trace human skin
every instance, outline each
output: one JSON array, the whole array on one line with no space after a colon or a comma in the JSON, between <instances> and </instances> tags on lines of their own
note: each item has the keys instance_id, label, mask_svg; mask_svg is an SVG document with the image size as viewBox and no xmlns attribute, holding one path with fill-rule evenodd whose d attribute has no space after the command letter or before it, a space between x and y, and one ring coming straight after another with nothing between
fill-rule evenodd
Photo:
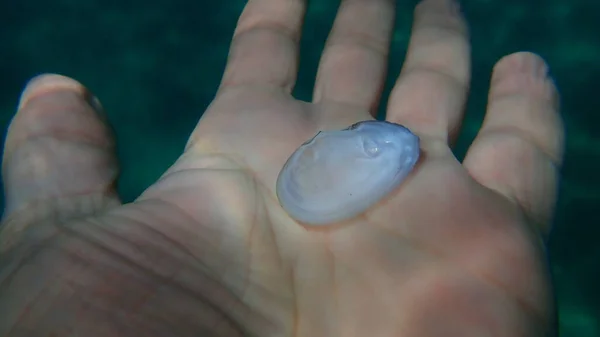
<instances>
[{"instance_id":1,"label":"human skin","mask_svg":"<svg viewBox=\"0 0 600 337\"><path fill-rule=\"evenodd\" d=\"M114 188L118 172L114 139L97 100L79 82L56 74L37 77L26 86L8 132L3 161L6 207L0 234L0 336L299 336L303 337L340 336L476 336L515 337L551 335L555 320L555 310L544 246L555 202L558 173L563 154L563 125L559 114L557 92L541 57L523 51L503 57L493 68L485 121L461 164L449 149L460 129L469 81L470 55L466 24L456 4L447 0L427 0L417 5L408 53L387 105L387 120L407 126L421 138L421 158L410 177L389 196L353 220L314 229L295 222L281 208L274 192L277 175L290 154L319 130L341 128L374 117L385 78L395 10L393 0L343 0L322 57L311 102L298 101L291 96L298 67L298 44L306 2L299 0L250 0L239 20L224 76L214 101L200 119L182 155L163 176L132 203L122 204Z\"/></svg>"}]
</instances>

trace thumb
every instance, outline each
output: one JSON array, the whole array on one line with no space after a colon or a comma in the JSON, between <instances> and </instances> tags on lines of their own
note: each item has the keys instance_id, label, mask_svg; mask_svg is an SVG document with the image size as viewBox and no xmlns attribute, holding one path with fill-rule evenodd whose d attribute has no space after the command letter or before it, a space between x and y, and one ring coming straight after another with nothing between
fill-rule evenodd
<instances>
[{"instance_id":1,"label":"thumb","mask_svg":"<svg viewBox=\"0 0 600 337\"><path fill-rule=\"evenodd\" d=\"M16 114L12 120L7 133L2 165L5 199L5 207L3 220L23 215L27 217L26 222L40 221L46 218L65 219L92 214L108 207L121 204L114 187L118 171L118 166L115 154L115 142L112 131L105 121L99 102L77 81L58 75L41 75L31 80L23 91Z\"/></svg>"}]
</instances>

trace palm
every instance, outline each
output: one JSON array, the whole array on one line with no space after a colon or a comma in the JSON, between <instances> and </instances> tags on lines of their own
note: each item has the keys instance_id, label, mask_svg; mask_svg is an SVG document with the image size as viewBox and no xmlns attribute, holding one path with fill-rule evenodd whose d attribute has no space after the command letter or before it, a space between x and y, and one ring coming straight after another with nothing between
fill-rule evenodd
<instances>
[{"instance_id":1,"label":"palm","mask_svg":"<svg viewBox=\"0 0 600 337\"><path fill-rule=\"evenodd\" d=\"M377 334L382 336L395 335L399 327L412 329L398 321L414 322L415 334L424 333L418 317L426 317L440 326L456 325L456 334L462 333L461 327L512 326L511 317L499 316L488 307L500 305L502 311L544 317L547 309L544 266L539 259L540 252L518 209L504 198L475 182L445 146L438 148L434 140L422 138L422 148L427 151L418 173L399 191L366 213L338 228L322 230L302 227L286 215L277 202L273 186L280 168L295 148L323 127L342 127L371 117L361 111L344 111L337 120L333 111L327 125L319 125L318 115L329 114L325 107L296 101L286 94L236 88L236 94L224 93L206 113L190 143L196 150L188 152L163 179L140 199L160 198L170 204L187 204L215 189L220 191L210 203L222 205L219 209L198 214L189 231L203 233L202 227L210 227L211 237L228 242L225 246L216 246L223 258L211 272L224 278L222 266L226 266L230 289L239 296L252 299L246 303L258 316L265 317L279 328L302 335L338 335L374 333L373 326L378 326ZM184 185L174 182L179 178L187 180L186 189L193 185L196 192L188 194L171 190L167 197L161 196L161 186ZM204 237L188 248L212 259L218 254L207 254L205 244L209 239ZM459 301L472 301L477 298L481 305L449 308ZM191 170L190 175L180 176L174 172ZM239 97L254 97L250 105ZM278 118L282 110L287 114L285 119ZM160 229L169 225L157 224Z\"/></svg>"},{"instance_id":2,"label":"palm","mask_svg":"<svg viewBox=\"0 0 600 337\"><path fill-rule=\"evenodd\" d=\"M277 174L293 150L321 129L339 129L368 118L378 103L385 70L385 47L391 35L391 20L378 20L390 12L391 1L369 1L365 28L351 28L361 19L347 20L353 15L363 16L361 1L343 8L330 40L346 42L328 47L320 67L313 102L299 102L291 96L296 64L291 40L279 41L300 30L299 21L288 16L289 32L253 31L248 27L265 18L260 13L261 2L250 2L239 24L227 70L217 96L194 131L183 155L162 177L133 203L113 208L115 197L109 190L102 200L113 200L87 211L103 213L87 220L61 220L57 228L67 228L92 242L107 242L111 264L118 270L134 270L138 278L151 280L119 283L114 300L115 308L134 311L141 323L131 333L149 335L155 316L162 322L175 322L183 335L196 335L208 326L223 336L242 332L260 336L479 336L491 331L498 336L524 336L538 329L543 330L551 319L548 281L537 228L525 222L531 218L544 225L554 201L555 164L560 161L561 124L556 117L554 88L546 78L538 76L532 54L517 54L499 63L494 73L486 122L463 164L456 161L448 145L458 131L468 76L468 50L462 17L447 8L446 0L428 0L420 7L404 71L391 95L386 118L408 126L421 137L422 159L414 173L396 192L353 220L326 228L309 228L294 222L280 207L274 191ZM531 115L521 97L536 101L548 118L543 125L523 117L505 118L507 110ZM75 277L90 280L82 292L89 294L115 280L96 274ZM81 180L87 179L87 189L112 182L112 176L92 175L87 167L80 168ZM61 193L81 197L81 185L71 186L66 179ZM16 214L3 233L4 241L20 223ZM18 123L13 122L7 148L19 138ZM82 155L72 152L52 165L62 166ZM281 5L281 18L303 10ZM128 298L143 298L145 311L128 302ZM65 251L81 248L67 235ZM260 50L274 50L269 60ZM25 309L6 300L0 304ZM139 255L136 247L145 247L145 254ZM366 29L352 36L352 29ZM252 49L262 43L269 48ZM56 309L68 313L70 306ZM360 41L364 35L375 41ZM129 241L135 250L122 245Z\"/></svg>"}]
</instances>

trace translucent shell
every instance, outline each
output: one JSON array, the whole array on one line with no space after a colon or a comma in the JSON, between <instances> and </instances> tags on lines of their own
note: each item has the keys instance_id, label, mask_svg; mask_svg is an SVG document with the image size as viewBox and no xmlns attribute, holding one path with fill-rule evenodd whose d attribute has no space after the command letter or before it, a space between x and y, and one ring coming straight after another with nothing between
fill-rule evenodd
<instances>
[{"instance_id":1,"label":"translucent shell","mask_svg":"<svg viewBox=\"0 0 600 337\"><path fill-rule=\"evenodd\" d=\"M404 126L390 122L373 120L359 122L343 130L319 132L315 137L300 146L290 157L280 172L277 180L276 191L281 206L292 218L303 223L314 225L325 225L353 218L368 209L399 186L414 167L419 157L419 138Z\"/></svg>"}]
</instances>

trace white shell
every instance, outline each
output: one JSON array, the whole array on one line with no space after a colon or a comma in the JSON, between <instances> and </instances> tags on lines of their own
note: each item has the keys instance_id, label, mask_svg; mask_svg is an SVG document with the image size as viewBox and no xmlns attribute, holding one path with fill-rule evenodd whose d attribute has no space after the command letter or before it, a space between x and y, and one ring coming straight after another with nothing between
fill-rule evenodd
<instances>
[{"instance_id":1,"label":"white shell","mask_svg":"<svg viewBox=\"0 0 600 337\"><path fill-rule=\"evenodd\" d=\"M277 182L276 190L279 201L284 210L294 219L303 223L315 225L323 225L352 218L365 211L397 187L411 171L419 158L419 138L404 126L389 122L372 120L357 123L344 130L319 132L314 138L303 144L292 154L280 172Z\"/></svg>"}]
</instances>

